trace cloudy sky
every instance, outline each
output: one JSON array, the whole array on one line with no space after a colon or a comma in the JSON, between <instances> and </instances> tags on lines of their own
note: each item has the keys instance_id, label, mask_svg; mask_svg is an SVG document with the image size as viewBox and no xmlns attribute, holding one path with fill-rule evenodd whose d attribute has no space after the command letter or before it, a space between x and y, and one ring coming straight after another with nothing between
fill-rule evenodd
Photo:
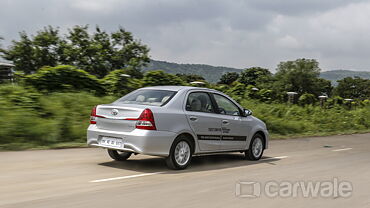
<instances>
[{"instance_id":1,"label":"cloudy sky","mask_svg":"<svg viewBox=\"0 0 370 208\"><path fill-rule=\"evenodd\" d=\"M291 60L298 58L317 58L323 70L342 69L349 69L370 71L370 1L354 0L0 0L0 36L4 37L3 45L8 45L10 40L18 38L18 32L23 30L31 34L47 25L59 26L63 32L71 26L88 24L92 26L98 25L108 31L112 31L121 26L134 33L135 37L139 39L151 48L150 56L154 59L180 63L200 63L241 68L253 66L261 66L274 70L280 61Z\"/></svg>"}]
</instances>

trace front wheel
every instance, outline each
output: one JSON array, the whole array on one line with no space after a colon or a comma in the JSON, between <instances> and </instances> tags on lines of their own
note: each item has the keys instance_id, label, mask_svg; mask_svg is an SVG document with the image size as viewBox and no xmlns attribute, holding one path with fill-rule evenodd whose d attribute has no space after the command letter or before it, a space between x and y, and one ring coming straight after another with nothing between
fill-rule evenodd
<instances>
[{"instance_id":1,"label":"front wheel","mask_svg":"<svg viewBox=\"0 0 370 208\"><path fill-rule=\"evenodd\" d=\"M114 150L108 149L108 153L111 158L117 161L124 161L128 159L131 155L133 153L129 152L126 152Z\"/></svg>"},{"instance_id":2,"label":"front wheel","mask_svg":"<svg viewBox=\"0 0 370 208\"><path fill-rule=\"evenodd\" d=\"M248 150L246 150L245 154L245 158L250 160L254 160L254 161L258 160L262 157L264 149L264 141L263 136L257 133L257 134L254 135L250 143Z\"/></svg>"},{"instance_id":3,"label":"front wheel","mask_svg":"<svg viewBox=\"0 0 370 208\"><path fill-rule=\"evenodd\" d=\"M172 145L169 156L166 159L167 166L171 169L179 170L184 169L189 165L191 160L192 154L192 150L190 141L185 137L178 137L180 138L176 139Z\"/></svg>"}]
</instances>

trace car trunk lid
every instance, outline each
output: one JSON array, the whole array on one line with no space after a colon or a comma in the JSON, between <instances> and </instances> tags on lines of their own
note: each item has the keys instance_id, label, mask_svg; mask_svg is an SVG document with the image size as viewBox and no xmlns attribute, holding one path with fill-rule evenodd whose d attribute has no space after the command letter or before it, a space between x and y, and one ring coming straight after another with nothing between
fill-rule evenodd
<instances>
[{"instance_id":1,"label":"car trunk lid","mask_svg":"<svg viewBox=\"0 0 370 208\"><path fill-rule=\"evenodd\" d=\"M142 106L120 105L108 104L106 105L99 105L96 110L96 114L98 118L96 124L99 129L102 129L114 131L129 132L135 130L136 120L147 106Z\"/></svg>"}]
</instances>

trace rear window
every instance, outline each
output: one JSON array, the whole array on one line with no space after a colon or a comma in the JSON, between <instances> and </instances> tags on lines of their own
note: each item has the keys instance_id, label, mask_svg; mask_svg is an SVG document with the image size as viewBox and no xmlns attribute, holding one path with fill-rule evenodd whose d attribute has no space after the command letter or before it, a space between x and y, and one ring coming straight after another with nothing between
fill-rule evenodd
<instances>
[{"instance_id":1,"label":"rear window","mask_svg":"<svg viewBox=\"0 0 370 208\"><path fill-rule=\"evenodd\" d=\"M175 91L161 90L152 90L146 89L148 90L138 90L131 93L121 98L114 103L131 104L147 105L158 106L162 106L168 102L169 102L176 93Z\"/></svg>"}]
</instances>

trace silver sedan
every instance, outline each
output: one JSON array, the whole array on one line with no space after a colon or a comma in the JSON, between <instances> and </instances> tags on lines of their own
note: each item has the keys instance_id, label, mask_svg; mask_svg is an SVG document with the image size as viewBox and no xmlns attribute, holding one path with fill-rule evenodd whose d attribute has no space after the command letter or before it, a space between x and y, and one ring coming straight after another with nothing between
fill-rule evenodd
<instances>
[{"instance_id":1,"label":"silver sedan","mask_svg":"<svg viewBox=\"0 0 370 208\"><path fill-rule=\"evenodd\" d=\"M87 145L106 148L110 156L115 160L122 161L128 159L132 153L160 156L165 157L167 165L173 169L184 169L189 165L193 155L227 152L243 152L245 158L252 160L258 160L262 157L264 149L268 148L268 133L265 123L253 116L251 111L243 108L236 102L225 94L212 89L183 86L158 86L138 89L110 104L98 105L92 109L90 123L87 132Z\"/></svg>"}]
</instances>

